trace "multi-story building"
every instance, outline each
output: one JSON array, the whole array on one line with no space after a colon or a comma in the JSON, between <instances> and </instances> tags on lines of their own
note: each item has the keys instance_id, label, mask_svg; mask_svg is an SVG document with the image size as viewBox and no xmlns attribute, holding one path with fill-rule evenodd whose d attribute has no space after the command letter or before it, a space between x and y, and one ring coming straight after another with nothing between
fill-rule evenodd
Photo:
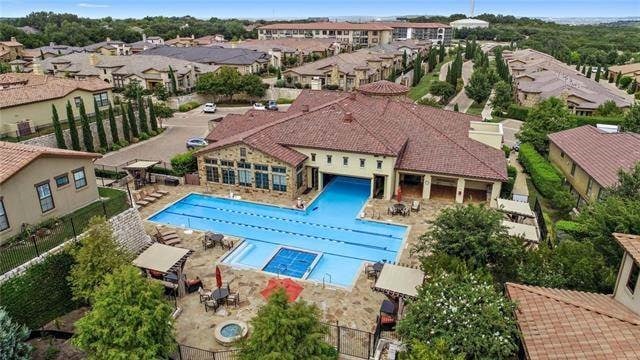
<instances>
[{"instance_id":1,"label":"multi-story building","mask_svg":"<svg viewBox=\"0 0 640 360\"><path fill-rule=\"evenodd\" d=\"M453 36L453 32L451 26L440 23L428 23L406 22L379 22L378 24L386 25L392 28L392 40L404 40L411 39L429 42L433 44L440 44L449 45Z\"/></svg>"},{"instance_id":2,"label":"multi-story building","mask_svg":"<svg viewBox=\"0 0 640 360\"><path fill-rule=\"evenodd\" d=\"M182 47L190 47L197 46L199 45L197 40L196 40L194 35L192 35L188 37L180 37L178 34L175 39L171 39L164 41L164 44L169 46Z\"/></svg>"},{"instance_id":3,"label":"multi-story building","mask_svg":"<svg viewBox=\"0 0 640 360\"><path fill-rule=\"evenodd\" d=\"M24 45L17 41L15 37L11 37L9 41L0 41L0 60L5 61L11 61L21 57L24 49Z\"/></svg>"},{"instance_id":4,"label":"multi-story building","mask_svg":"<svg viewBox=\"0 0 640 360\"><path fill-rule=\"evenodd\" d=\"M111 40L108 36L105 41L96 43L89 45L85 46L84 49L86 52L90 52L97 53L103 55L119 56L122 55L131 55L131 49L129 45L119 40Z\"/></svg>"},{"instance_id":5,"label":"multi-story building","mask_svg":"<svg viewBox=\"0 0 640 360\"><path fill-rule=\"evenodd\" d=\"M241 48L205 47L198 46L194 47L183 47L159 46L143 52L144 55L155 55L215 66L227 66L236 68L242 74L259 73L267 69L270 61L270 55L265 52Z\"/></svg>"},{"instance_id":6,"label":"multi-story building","mask_svg":"<svg viewBox=\"0 0 640 360\"><path fill-rule=\"evenodd\" d=\"M607 189L618 184L618 174L619 170L628 171L640 161L640 134L628 132L620 133L609 133L592 126L586 125L580 127L549 134L549 159L552 164L561 171L569 184L576 201L576 207L581 208L584 204L601 199Z\"/></svg>"},{"instance_id":7,"label":"multi-story building","mask_svg":"<svg viewBox=\"0 0 640 360\"><path fill-rule=\"evenodd\" d=\"M262 26L258 28L258 39L295 38L335 38L338 42L349 44L356 48L374 46L391 42L392 38L392 28L383 24L375 23L324 22L316 22L314 23L281 23Z\"/></svg>"}]
</instances>

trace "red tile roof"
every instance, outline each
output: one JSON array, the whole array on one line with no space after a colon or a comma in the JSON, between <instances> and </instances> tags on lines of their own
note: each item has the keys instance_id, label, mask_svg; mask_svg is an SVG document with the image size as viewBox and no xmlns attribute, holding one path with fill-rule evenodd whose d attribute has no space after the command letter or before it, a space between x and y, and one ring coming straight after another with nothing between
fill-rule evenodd
<instances>
[{"instance_id":1,"label":"red tile roof","mask_svg":"<svg viewBox=\"0 0 640 360\"><path fill-rule=\"evenodd\" d=\"M58 157L69 158L100 158L100 154L53 148L28 145L17 143L4 142L0 141L0 152L3 156L0 156L0 185L35 160L41 158L54 158Z\"/></svg>"},{"instance_id":2,"label":"red tile roof","mask_svg":"<svg viewBox=\"0 0 640 360\"><path fill-rule=\"evenodd\" d=\"M394 28L451 28L451 26L447 24L439 23L429 23L407 22L377 22L380 24L388 26Z\"/></svg>"},{"instance_id":3,"label":"red tile roof","mask_svg":"<svg viewBox=\"0 0 640 360\"><path fill-rule=\"evenodd\" d=\"M506 290L509 297L517 303L516 317L522 334L522 339L527 358L532 360L553 359L640 359L640 316L609 295L506 283Z\"/></svg>"},{"instance_id":4,"label":"red tile roof","mask_svg":"<svg viewBox=\"0 0 640 360\"><path fill-rule=\"evenodd\" d=\"M313 22L311 23L281 23L271 24L259 27L258 29L273 30L287 30L291 29L298 30L392 30L392 28L383 24L375 23L361 23L339 22Z\"/></svg>"},{"instance_id":5,"label":"red tile roof","mask_svg":"<svg viewBox=\"0 0 640 360\"><path fill-rule=\"evenodd\" d=\"M613 235L616 240L631 256L636 262L640 263L640 235L634 235L618 233L614 233Z\"/></svg>"},{"instance_id":6,"label":"red tile roof","mask_svg":"<svg viewBox=\"0 0 640 360\"><path fill-rule=\"evenodd\" d=\"M507 179L504 152L469 138L468 133L471 121L479 119L469 115L414 104L405 100L387 97L378 97L355 93L316 91L305 90L284 115L272 121L272 114L255 112L253 120L246 117L226 116L220 125L212 131L208 138L216 141L198 152L203 153L234 144L244 143L292 165L296 165L305 160L306 156L290 148L295 147L325 149L397 157L396 165L398 169L503 181Z\"/></svg>"},{"instance_id":7,"label":"red tile roof","mask_svg":"<svg viewBox=\"0 0 640 360\"><path fill-rule=\"evenodd\" d=\"M562 131L549 135L549 139L599 184L604 187L610 187L616 185L618 181L618 170L627 171L640 161L640 134L627 132L623 133L605 133L590 125L580 127Z\"/></svg>"},{"instance_id":8,"label":"red tile roof","mask_svg":"<svg viewBox=\"0 0 640 360\"><path fill-rule=\"evenodd\" d=\"M358 90L362 93L372 95L383 95L390 96L399 95L403 95L409 92L409 87L386 80L384 80L375 82L366 84L359 87Z\"/></svg>"}]
</instances>

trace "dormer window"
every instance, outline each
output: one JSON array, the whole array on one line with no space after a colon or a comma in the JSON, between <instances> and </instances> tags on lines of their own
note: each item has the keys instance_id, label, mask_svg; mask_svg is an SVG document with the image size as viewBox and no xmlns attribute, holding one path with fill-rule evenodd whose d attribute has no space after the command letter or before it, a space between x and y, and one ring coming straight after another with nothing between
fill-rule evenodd
<instances>
[{"instance_id":1,"label":"dormer window","mask_svg":"<svg viewBox=\"0 0 640 360\"><path fill-rule=\"evenodd\" d=\"M638 279L640 276L640 268L636 262L632 262L632 265L626 285L627 289L633 294L635 293L637 282L638 284Z\"/></svg>"}]
</instances>

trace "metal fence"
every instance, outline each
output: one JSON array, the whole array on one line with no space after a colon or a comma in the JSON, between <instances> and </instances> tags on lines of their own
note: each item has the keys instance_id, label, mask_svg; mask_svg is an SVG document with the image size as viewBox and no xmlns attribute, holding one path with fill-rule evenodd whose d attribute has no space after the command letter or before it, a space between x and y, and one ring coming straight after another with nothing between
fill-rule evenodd
<instances>
[{"instance_id":1,"label":"metal fence","mask_svg":"<svg viewBox=\"0 0 640 360\"><path fill-rule=\"evenodd\" d=\"M23 231L9 240L7 244L0 247L0 274L3 274L44 253L70 239L75 238L86 230L91 218L97 215L101 215L109 218L123 211L130 206L127 193L114 190L109 190L115 194L105 200L98 201L61 218L51 219L35 226L24 226Z\"/></svg>"},{"instance_id":2,"label":"metal fence","mask_svg":"<svg viewBox=\"0 0 640 360\"><path fill-rule=\"evenodd\" d=\"M328 332L325 337L325 341L337 349L338 353L359 358L368 359L375 351L376 335L370 332L341 326L336 322L336 324L325 324L328 328Z\"/></svg>"},{"instance_id":3,"label":"metal fence","mask_svg":"<svg viewBox=\"0 0 640 360\"><path fill-rule=\"evenodd\" d=\"M178 350L173 357L176 360L232 360L236 359L239 351L237 349L233 349L217 351L213 351L201 349L185 345L178 344Z\"/></svg>"},{"instance_id":4,"label":"metal fence","mask_svg":"<svg viewBox=\"0 0 640 360\"><path fill-rule=\"evenodd\" d=\"M536 197L536 201L534 205L534 209L533 210L536 216L537 223L541 238L541 241L549 241L548 237L548 233L547 229L546 224L539 200Z\"/></svg>"}]
</instances>

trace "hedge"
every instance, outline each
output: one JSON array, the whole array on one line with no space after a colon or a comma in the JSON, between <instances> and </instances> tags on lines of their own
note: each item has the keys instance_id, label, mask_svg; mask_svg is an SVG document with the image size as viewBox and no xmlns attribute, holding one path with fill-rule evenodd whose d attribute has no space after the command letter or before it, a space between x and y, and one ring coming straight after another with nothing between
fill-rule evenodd
<instances>
[{"instance_id":1,"label":"hedge","mask_svg":"<svg viewBox=\"0 0 640 360\"><path fill-rule=\"evenodd\" d=\"M100 169L95 169L95 173L96 177L98 177L110 179L115 179L117 180L125 177L128 174L124 171L121 171L117 172L112 170Z\"/></svg>"},{"instance_id":2,"label":"hedge","mask_svg":"<svg viewBox=\"0 0 640 360\"><path fill-rule=\"evenodd\" d=\"M514 166L508 165L507 167L508 179L507 181L502 183L502 185L500 197L503 198L507 198L507 199L511 197L515 181L515 179L517 175L517 170Z\"/></svg>"},{"instance_id":3,"label":"hedge","mask_svg":"<svg viewBox=\"0 0 640 360\"><path fill-rule=\"evenodd\" d=\"M579 239L585 235L585 230L583 229L581 224L573 221L564 220L560 220L555 223L555 227L557 232L561 232L565 233L569 235L575 239Z\"/></svg>"},{"instance_id":4,"label":"hedge","mask_svg":"<svg viewBox=\"0 0 640 360\"><path fill-rule=\"evenodd\" d=\"M510 104L507 110L507 117L523 121L526 121L527 118L530 110L530 108L514 104Z\"/></svg>"},{"instance_id":5,"label":"hedge","mask_svg":"<svg viewBox=\"0 0 640 360\"><path fill-rule=\"evenodd\" d=\"M74 262L73 257L66 251L49 256L42 262L31 267L24 273L11 279L0 285L0 306L4 306L12 319L27 326L32 329L38 328L58 317L78 308L82 304L72 299L72 292L67 277Z\"/></svg>"},{"instance_id":6,"label":"hedge","mask_svg":"<svg viewBox=\"0 0 640 360\"><path fill-rule=\"evenodd\" d=\"M551 205L555 208L562 211L568 211L572 208L573 202L571 195L567 189L563 185L563 179L548 161L541 156L530 143L521 144L518 158L525 169L531 176L533 183L540 193L551 202Z\"/></svg>"},{"instance_id":7,"label":"hedge","mask_svg":"<svg viewBox=\"0 0 640 360\"><path fill-rule=\"evenodd\" d=\"M197 172L197 159L194 155L194 151L186 151L188 152L178 154L171 158L171 165L176 176L183 176L187 173Z\"/></svg>"},{"instance_id":8,"label":"hedge","mask_svg":"<svg viewBox=\"0 0 640 360\"><path fill-rule=\"evenodd\" d=\"M595 126L598 124L619 125L623 119L622 117L612 117L590 116L579 116L575 115L571 117L576 121L577 126L590 125Z\"/></svg>"},{"instance_id":9,"label":"hedge","mask_svg":"<svg viewBox=\"0 0 640 360\"><path fill-rule=\"evenodd\" d=\"M201 105L200 104L200 103L196 101L190 101L188 102L183 104L178 107L178 110L181 112L186 112L196 108Z\"/></svg>"}]
</instances>

